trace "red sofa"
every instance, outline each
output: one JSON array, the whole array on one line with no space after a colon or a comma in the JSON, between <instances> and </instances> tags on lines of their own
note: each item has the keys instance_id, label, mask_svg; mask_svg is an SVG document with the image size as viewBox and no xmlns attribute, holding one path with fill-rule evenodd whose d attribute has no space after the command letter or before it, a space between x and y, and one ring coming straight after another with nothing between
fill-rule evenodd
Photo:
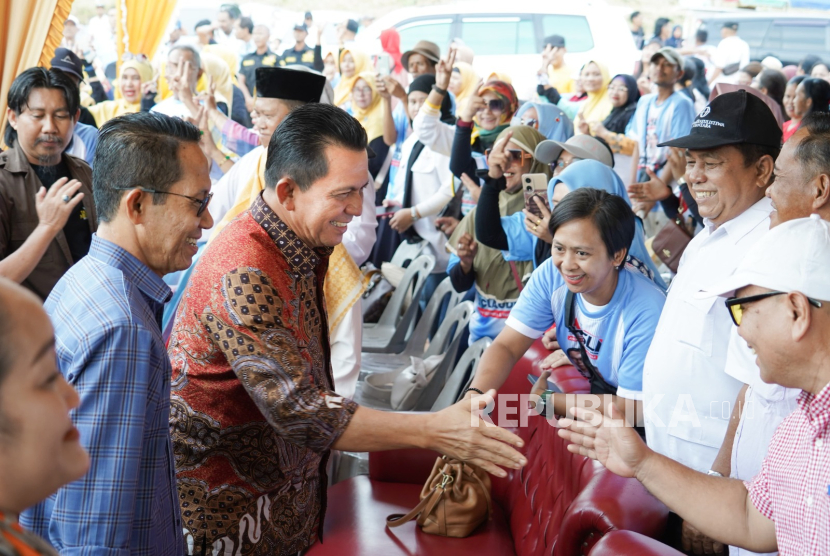
<instances>
[{"instance_id":1,"label":"red sofa","mask_svg":"<svg viewBox=\"0 0 830 556\"><path fill-rule=\"evenodd\" d=\"M568 452L553 423L532 414L525 425L514 430L526 441L527 466L522 470L510 471L505 479L493 478L494 516L471 536L463 539L441 537L421 533L414 521L392 530L385 527L386 515L407 512L418 503L421 489L438 454L422 450L400 450L370 454L370 475L351 478L328 488L328 508L322 539L307 552L308 556L477 554L537 556L546 555L568 556L592 553L595 544L611 531L632 531L645 536L623 536L612 546L615 554L673 554L668 546L665 551L649 552L652 537L660 537L665 526L668 509L652 496L635 479L624 479L609 472L598 463ZM536 344L515 368L499 394L529 392L528 373L540 374L533 364L548 352ZM554 379L566 392L586 391L587 383L574 368L562 368L555 373Z\"/></svg>"}]
</instances>

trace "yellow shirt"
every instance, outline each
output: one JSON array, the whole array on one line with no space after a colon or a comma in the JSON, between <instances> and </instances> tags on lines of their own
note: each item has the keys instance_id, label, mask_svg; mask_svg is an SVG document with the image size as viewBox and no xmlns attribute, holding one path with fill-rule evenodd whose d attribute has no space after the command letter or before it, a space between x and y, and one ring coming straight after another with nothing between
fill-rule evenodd
<instances>
[{"instance_id":1,"label":"yellow shirt","mask_svg":"<svg viewBox=\"0 0 830 556\"><path fill-rule=\"evenodd\" d=\"M551 86L555 87L560 94L569 93L573 92L574 88L574 81L571 70L568 66L563 64L560 68L555 69L552 65L548 67L548 73L550 84Z\"/></svg>"}]
</instances>

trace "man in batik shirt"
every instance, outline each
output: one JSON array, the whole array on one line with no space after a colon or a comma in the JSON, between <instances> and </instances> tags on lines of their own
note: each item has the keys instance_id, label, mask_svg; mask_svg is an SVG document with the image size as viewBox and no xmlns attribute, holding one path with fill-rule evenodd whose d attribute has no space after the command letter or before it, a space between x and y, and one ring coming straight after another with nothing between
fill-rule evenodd
<instances>
[{"instance_id":1,"label":"man in batik shirt","mask_svg":"<svg viewBox=\"0 0 830 556\"><path fill-rule=\"evenodd\" d=\"M527 461L509 445L521 446L522 440L501 428L471 426L471 412L485 406L487 395L433 414L393 414L363 408L333 392L323 288L330 253L341 241L349 221L361 214L368 167L366 134L359 122L337 107L313 103L296 109L280 124L269 145L265 175L266 189L247 211L230 223L207 247L184 294L168 348L174 367L171 424L183 521L190 554L293 555L315 543L325 515L327 478L324 471L330 450L367 451L406 447L430 448L479 465L493 474L505 476L500 466L519 468Z\"/></svg>"}]
</instances>

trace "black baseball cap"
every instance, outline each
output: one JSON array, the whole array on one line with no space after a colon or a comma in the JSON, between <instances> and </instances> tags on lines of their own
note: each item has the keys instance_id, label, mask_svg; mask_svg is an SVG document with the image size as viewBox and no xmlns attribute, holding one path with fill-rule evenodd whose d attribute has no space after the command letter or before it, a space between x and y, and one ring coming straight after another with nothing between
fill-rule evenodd
<instances>
[{"instance_id":1,"label":"black baseball cap","mask_svg":"<svg viewBox=\"0 0 830 556\"><path fill-rule=\"evenodd\" d=\"M293 30L298 30L306 32L308 32L308 28L304 22L302 22L294 25Z\"/></svg>"},{"instance_id":2,"label":"black baseball cap","mask_svg":"<svg viewBox=\"0 0 830 556\"><path fill-rule=\"evenodd\" d=\"M745 143L774 147L781 147L782 131L774 115L766 103L756 96L740 90L719 95L708 104L693 121L691 134L657 145L695 150L709 149L732 144Z\"/></svg>"},{"instance_id":3,"label":"black baseball cap","mask_svg":"<svg viewBox=\"0 0 830 556\"><path fill-rule=\"evenodd\" d=\"M732 21L725 21L722 26L722 28L728 28L737 31L739 27L739 26L738 22Z\"/></svg>"},{"instance_id":4,"label":"black baseball cap","mask_svg":"<svg viewBox=\"0 0 830 556\"><path fill-rule=\"evenodd\" d=\"M554 34L549 36L545 37L544 41L544 45L551 45L552 47L565 48L565 40L563 36Z\"/></svg>"},{"instance_id":5,"label":"black baseball cap","mask_svg":"<svg viewBox=\"0 0 830 556\"><path fill-rule=\"evenodd\" d=\"M68 49L62 47L55 50L55 54L51 61L51 67L73 75L83 81L83 62L75 53Z\"/></svg>"}]
</instances>

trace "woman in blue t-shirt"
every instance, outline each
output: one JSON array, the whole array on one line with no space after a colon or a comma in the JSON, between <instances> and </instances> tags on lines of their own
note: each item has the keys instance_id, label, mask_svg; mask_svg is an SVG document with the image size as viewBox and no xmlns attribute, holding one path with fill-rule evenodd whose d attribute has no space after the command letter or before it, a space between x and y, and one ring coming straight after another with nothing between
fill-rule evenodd
<instances>
[{"instance_id":1,"label":"woman in blue t-shirt","mask_svg":"<svg viewBox=\"0 0 830 556\"><path fill-rule=\"evenodd\" d=\"M628 204L620 197L599 189L581 188L567 194L554 209L549 225L552 238L552 256L535 270L508 317L505 327L482 358L471 386L481 391L500 387L513 367L535 340L555 323L563 364L570 362L591 380L591 393L609 395L602 404L603 410L608 400L614 400L622 410L626 400L642 400L642 368L665 300L663 292L642 273L624 265L635 233L635 216ZM559 415L566 414L566 395L554 395L553 409Z\"/></svg>"}]
</instances>

